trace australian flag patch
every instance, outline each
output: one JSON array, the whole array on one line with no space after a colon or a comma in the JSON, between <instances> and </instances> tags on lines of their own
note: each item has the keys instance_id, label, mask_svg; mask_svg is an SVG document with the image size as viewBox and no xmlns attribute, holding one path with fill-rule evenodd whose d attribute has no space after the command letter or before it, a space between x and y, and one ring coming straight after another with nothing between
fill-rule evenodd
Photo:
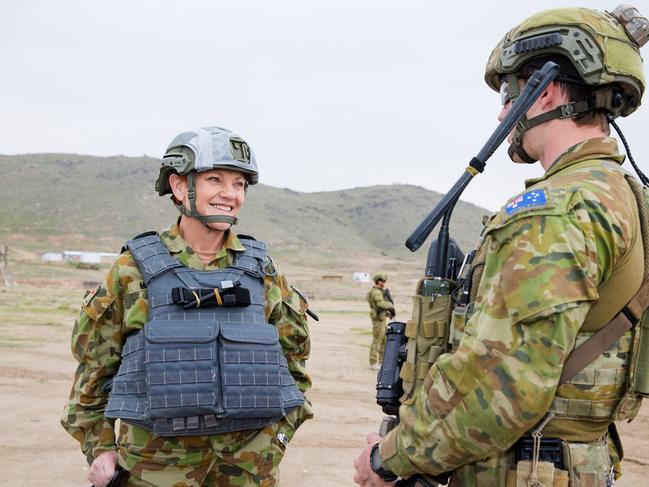
<instances>
[{"instance_id":1,"label":"australian flag patch","mask_svg":"<svg viewBox=\"0 0 649 487\"><path fill-rule=\"evenodd\" d=\"M536 190L531 190L520 195L507 203L505 207L505 212L508 217L522 210L537 207L543 207L547 205L548 199L547 194L545 189L534 189Z\"/></svg>"}]
</instances>

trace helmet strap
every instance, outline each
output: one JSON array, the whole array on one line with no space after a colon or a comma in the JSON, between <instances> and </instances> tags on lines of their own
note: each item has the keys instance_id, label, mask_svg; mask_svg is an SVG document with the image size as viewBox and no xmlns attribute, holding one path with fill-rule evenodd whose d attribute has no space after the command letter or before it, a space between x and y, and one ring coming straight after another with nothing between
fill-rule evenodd
<instances>
[{"instance_id":1,"label":"helmet strap","mask_svg":"<svg viewBox=\"0 0 649 487\"><path fill-rule=\"evenodd\" d=\"M514 155L518 155L522 162L529 164L537 163L537 160L530 156L523 147L523 136L525 132L539 125L555 119L561 119L570 118L575 116L598 108L597 98L590 98L585 100L569 102L550 111L529 119L525 116L520 120L516 127L513 135L512 142L508 150L509 157L514 161ZM513 103L520 93L516 75L512 74L508 74L507 79L510 91L510 95ZM512 91L512 86L517 87Z\"/></svg>"},{"instance_id":2,"label":"helmet strap","mask_svg":"<svg viewBox=\"0 0 649 487\"><path fill-rule=\"evenodd\" d=\"M233 225L237 224L238 219L234 217L226 215L203 215L198 212L195 199L196 195L195 180L195 171L191 171L187 174L188 188L188 197L190 204L190 211L181 203L173 203L182 215L195 218L208 227L208 223L223 222Z\"/></svg>"}]
</instances>

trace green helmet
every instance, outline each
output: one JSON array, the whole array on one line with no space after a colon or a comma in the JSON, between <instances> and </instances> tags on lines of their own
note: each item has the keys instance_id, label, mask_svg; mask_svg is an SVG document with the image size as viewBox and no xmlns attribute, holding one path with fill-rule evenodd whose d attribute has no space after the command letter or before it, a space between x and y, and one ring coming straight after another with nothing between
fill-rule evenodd
<instances>
[{"instance_id":1,"label":"green helmet","mask_svg":"<svg viewBox=\"0 0 649 487\"><path fill-rule=\"evenodd\" d=\"M184 132L176 136L169 145L162 159L159 175L156 181L155 188L160 196L172 193L168 178L172 174L186 175L188 179L189 198L191 209L187 210L182 204L175 204L182 214L197 218L204 223L215 222L227 222L233 224L237 222L236 218L225 215L202 215L197 212L195 204L195 173L216 169L226 169L240 172L244 174L249 184L256 184L258 180L258 170L254 154L248 145L243 139L227 129L216 127L208 127L190 131Z\"/></svg>"},{"instance_id":2,"label":"green helmet","mask_svg":"<svg viewBox=\"0 0 649 487\"><path fill-rule=\"evenodd\" d=\"M383 282L387 281L387 275L383 273L377 273L372 275L372 281L375 283L380 280L385 281Z\"/></svg>"},{"instance_id":3,"label":"green helmet","mask_svg":"<svg viewBox=\"0 0 649 487\"><path fill-rule=\"evenodd\" d=\"M645 81L640 49L649 39L649 21L640 15L636 9L627 5L621 5L612 12L604 12L583 8L571 8L547 10L532 16L508 32L492 52L486 67L485 80L492 89L499 91L503 80L507 82L513 100L519 95L517 74L525 67L540 68L545 61L552 60L560 65L559 80L584 84L593 88L593 95L586 100L577 100L556 109L556 112L530 124L524 118L522 125L515 135L513 146L521 142L523 132L534 126L554 118L565 118L596 109L603 109L614 117L628 115L637 109L640 104L645 88Z\"/></svg>"}]
</instances>

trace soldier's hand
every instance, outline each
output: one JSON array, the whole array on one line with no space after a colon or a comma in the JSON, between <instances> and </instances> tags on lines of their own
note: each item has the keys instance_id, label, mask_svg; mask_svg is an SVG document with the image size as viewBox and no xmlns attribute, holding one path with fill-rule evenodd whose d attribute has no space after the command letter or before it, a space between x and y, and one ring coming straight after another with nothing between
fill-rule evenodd
<instances>
[{"instance_id":1,"label":"soldier's hand","mask_svg":"<svg viewBox=\"0 0 649 487\"><path fill-rule=\"evenodd\" d=\"M87 477L90 482L96 487L105 487L111 480L115 473L115 469L117 460L117 452L113 451L108 451L102 453L95 458L90 467L89 473Z\"/></svg>"},{"instance_id":2,"label":"soldier's hand","mask_svg":"<svg viewBox=\"0 0 649 487\"><path fill-rule=\"evenodd\" d=\"M354 466L356 470L353 478L354 482L363 487L390 487L394 486L394 482L385 482L373 471L370 465L370 455L373 445L382 440L381 436L376 433L370 433L367 437L368 445L354 462Z\"/></svg>"}]
</instances>

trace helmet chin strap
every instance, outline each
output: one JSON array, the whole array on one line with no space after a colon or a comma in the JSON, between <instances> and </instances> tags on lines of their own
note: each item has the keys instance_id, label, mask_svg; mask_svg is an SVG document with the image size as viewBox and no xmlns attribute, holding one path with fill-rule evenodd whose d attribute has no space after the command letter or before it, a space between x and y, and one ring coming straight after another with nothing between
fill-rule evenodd
<instances>
[{"instance_id":1,"label":"helmet chin strap","mask_svg":"<svg viewBox=\"0 0 649 487\"><path fill-rule=\"evenodd\" d=\"M202 215L197 211L195 198L196 194L195 189L195 173L192 171L187 174L188 188L188 197L190 204L190 211L181 203L173 203L182 215L195 218L205 225L209 227L209 223L221 222L228 223L231 225L237 224L238 219L234 217L226 215Z\"/></svg>"},{"instance_id":2,"label":"helmet chin strap","mask_svg":"<svg viewBox=\"0 0 649 487\"><path fill-rule=\"evenodd\" d=\"M523 118L516 127L513 135L512 142L508 149L508 155L513 162L518 163L534 164L537 160L530 156L525 150L523 146L523 138L524 132L528 129L523 127L524 122L529 120L524 116ZM517 155L519 159L515 159Z\"/></svg>"},{"instance_id":3,"label":"helmet chin strap","mask_svg":"<svg viewBox=\"0 0 649 487\"><path fill-rule=\"evenodd\" d=\"M520 163L532 164L539 161L528 154L523 147L523 136L528 130L551 120L558 119L570 118L582 113L593 110L598 107L597 100L594 98L585 100L571 102L560 106L550 111L541 114L530 119L524 116L517 124L512 137L512 142L508 149L508 155L513 162ZM508 74L507 78L512 104L520 94L518 83L518 77L514 74ZM518 160L514 158L518 155Z\"/></svg>"}]
</instances>

